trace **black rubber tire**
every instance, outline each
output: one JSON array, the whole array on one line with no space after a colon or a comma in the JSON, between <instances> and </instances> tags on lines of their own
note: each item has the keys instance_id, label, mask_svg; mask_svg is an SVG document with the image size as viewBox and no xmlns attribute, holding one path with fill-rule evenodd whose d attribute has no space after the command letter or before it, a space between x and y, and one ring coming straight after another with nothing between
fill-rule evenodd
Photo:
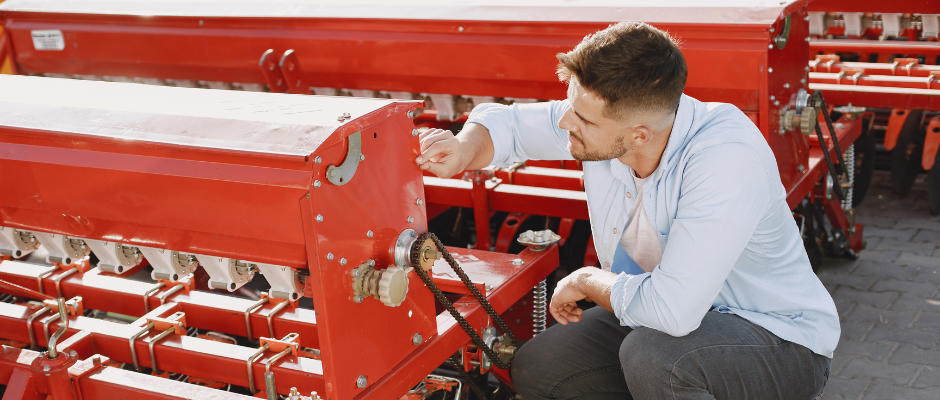
<instances>
[{"instance_id":1,"label":"black rubber tire","mask_svg":"<svg viewBox=\"0 0 940 400\"><path fill-rule=\"evenodd\" d=\"M929 172L927 183L929 209L932 215L940 215L940 152L938 152L935 163Z\"/></svg>"},{"instance_id":2,"label":"black rubber tire","mask_svg":"<svg viewBox=\"0 0 940 400\"><path fill-rule=\"evenodd\" d=\"M874 135L869 131L864 133L855 141L855 170L853 200L852 207L858 207L864 199L870 186L875 166L876 149Z\"/></svg>"},{"instance_id":3,"label":"black rubber tire","mask_svg":"<svg viewBox=\"0 0 940 400\"><path fill-rule=\"evenodd\" d=\"M910 191L921 169L920 160L923 144L923 135L920 131L923 111L919 110L912 110L904 124L899 134L896 147L891 152L891 175L894 192L902 197L906 196Z\"/></svg>"}]
</instances>

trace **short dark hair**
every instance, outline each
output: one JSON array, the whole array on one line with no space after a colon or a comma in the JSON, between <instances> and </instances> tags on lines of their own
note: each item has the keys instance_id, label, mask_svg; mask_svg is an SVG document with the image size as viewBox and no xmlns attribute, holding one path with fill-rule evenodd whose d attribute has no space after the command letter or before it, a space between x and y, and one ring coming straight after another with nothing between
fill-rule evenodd
<instances>
[{"instance_id":1,"label":"short dark hair","mask_svg":"<svg viewBox=\"0 0 940 400\"><path fill-rule=\"evenodd\" d=\"M620 119L630 113L641 111L671 111L677 107L686 83L687 66L676 39L672 38L668 33L642 22L622 22L587 36L570 52L556 54L559 61L556 72L560 80L567 83L573 76L586 89L606 101L604 115L609 118Z\"/></svg>"}]
</instances>

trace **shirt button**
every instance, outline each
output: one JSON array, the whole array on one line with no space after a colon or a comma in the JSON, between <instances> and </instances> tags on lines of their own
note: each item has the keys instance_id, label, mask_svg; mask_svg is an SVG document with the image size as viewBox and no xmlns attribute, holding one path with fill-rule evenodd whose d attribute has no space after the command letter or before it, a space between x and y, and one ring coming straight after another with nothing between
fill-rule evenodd
<instances>
[{"instance_id":1,"label":"shirt button","mask_svg":"<svg viewBox=\"0 0 940 400\"><path fill-rule=\"evenodd\" d=\"M614 227L613 232L615 235L618 231L618 229L616 228L615 229Z\"/></svg>"},{"instance_id":2,"label":"shirt button","mask_svg":"<svg viewBox=\"0 0 940 400\"><path fill-rule=\"evenodd\" d=\"M627 198L631 198L631 193L629 192L627 192L626 196Z\"/></svg>"}]
</instances>

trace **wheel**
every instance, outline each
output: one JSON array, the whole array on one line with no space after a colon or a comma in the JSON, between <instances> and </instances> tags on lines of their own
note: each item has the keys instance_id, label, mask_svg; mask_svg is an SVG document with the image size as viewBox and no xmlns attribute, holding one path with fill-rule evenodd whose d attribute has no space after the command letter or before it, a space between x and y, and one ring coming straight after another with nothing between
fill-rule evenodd
<instances>
[{"instance_id":1,"label":"wheel","mask_svg":"<svg viewBox=\"0 0 940 400\"><path fill-rule=\"evenodd\" d=\"M855 165L854 188L852 207L858 207L864 199L870 186L871 181L875 167L875 161L876 149L874 137L871 131L866 131L855 141Z\"/></svg>"},{"instance_id":2,"label":"wheel","mask_svg":"<svg viewBox=\"0 0 940 400\"><path fill-rule=\"evenodd\" d=\"M902 197L907 195L910 191L918 174L921 170L919 157L923 146L920 129L923 114L923 110L912 110L905 122L899 134L896 147L891 151L891 175L894 192Z\"/></svg>"},{"instance_id":3,"label":"wheel","mask_svg":"<svg viewBox=\"0 0 940 400\"><path fill-rule=\"evenodd\" d=\"M940 152L938 152L935 163L929 172L928 179L928 196L929 208L932 215L940 215Z\"/></svg>"}]
</instances>

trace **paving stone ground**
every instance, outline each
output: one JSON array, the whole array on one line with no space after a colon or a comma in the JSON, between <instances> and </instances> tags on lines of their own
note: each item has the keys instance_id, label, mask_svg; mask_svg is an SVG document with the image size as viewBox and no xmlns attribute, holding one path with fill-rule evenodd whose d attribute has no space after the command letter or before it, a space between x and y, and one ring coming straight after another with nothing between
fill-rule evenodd
<instances>
[{"instance_id":1,"label":"paving stone ground","mask_svg":"<svg viewBox=\"0 0 940 400\"><path fill-rule=\"evenodd\" d=\"M829 380L821 399L889 400L940 399L940 216L931 216L927 208L926 175L919 176L911 193L903 199L892 193L889 172L876 171L868 194L863 203L856 211L857 222L863 223L867 247L857 260L826 258L818 274L836 302L842 325L842 336L834 356Z\"/></svg>"}]
</instances>

